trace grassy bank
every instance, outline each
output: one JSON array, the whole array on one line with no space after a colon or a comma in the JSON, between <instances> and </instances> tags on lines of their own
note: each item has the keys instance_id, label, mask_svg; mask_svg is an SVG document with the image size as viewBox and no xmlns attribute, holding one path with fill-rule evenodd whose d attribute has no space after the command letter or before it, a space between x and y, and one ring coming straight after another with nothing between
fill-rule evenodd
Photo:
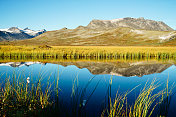
<instances>
[{"instance_id":1,"label":"grassy bank","mask_svg":"<svg viewBox=\"0 0 176 117\"><path fill-rule=\"evenodd\" d=\"M110 46L112 47L106 46L52 46L52 47L44 45L45 46L0 46L0 57L2 58L6 58L15 59L15 58L19 59L36 58L40 59L51 58L56 58L54 59L63 58L72 58L76 59L85 58L107 59L149 59L153 58L158 59L176 59L176 47L116 47Z\"/></svg>"}]
</instances>

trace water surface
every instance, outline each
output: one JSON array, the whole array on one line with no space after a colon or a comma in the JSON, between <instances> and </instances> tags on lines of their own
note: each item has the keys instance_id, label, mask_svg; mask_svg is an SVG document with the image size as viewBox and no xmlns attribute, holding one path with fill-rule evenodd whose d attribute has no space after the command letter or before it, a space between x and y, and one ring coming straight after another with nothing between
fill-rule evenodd
<instances>
[{"instance_id":1,"label":"water surface","mask_svg":"<svg viewBox=\"0 0 176 117\"><path fill-rule=\"evenodd\" d=\"M38 62L12 62L0 63L0 70L2 86L4 81L7 77L12 77L15 75L23 80L30 76L30 83L36 83L41 77L42 79L43 87L45 87L48 81L52 84L56 80L59 74L59 99L63 109L66 108L71 110L72 107L71 102L71 98L73 90L72 91L74 85L78 86L78 91L81 92L81 90L85 89L85 94L83 97L83 102L80 103L84 106L86 102L87 104L85 108L84 112L88 116L100 116L108 101L108 93L114 99L118 90L119 93L123 93L132 89L137 86L127 97L129 104L132 104L141 90L147 82L149 83L155 80L160 84L160 87L156 89L156 92L162 90L166 85L167 80L169 80L169 87L176 81L176 67L173 63L151 62L118 62L120 61L107 62L89 61L59 62L55 61L55 62L46 63ZM168 113L170 117L176 116L174 112L176 109L176 96L173 95ZM112 78L112 83L111 90L108 89L111 80ZM174 87L173 93L174 94L176 90Z\"/></svg>"}]
</instances>

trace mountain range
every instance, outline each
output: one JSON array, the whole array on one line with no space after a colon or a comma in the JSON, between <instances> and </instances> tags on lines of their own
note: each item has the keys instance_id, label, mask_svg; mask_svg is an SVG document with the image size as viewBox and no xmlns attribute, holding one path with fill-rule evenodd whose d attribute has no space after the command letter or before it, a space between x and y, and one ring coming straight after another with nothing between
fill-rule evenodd
<instances>
[{"instance_id":1,"label":"mountain range","mask_svg":"<svg viewBox=\"0 0 176 117\"><path fill-rule=\"evenodd\" d=\"M40 45L45 44L53 46L161 46L165 45L174 46L176 45L176 31L163 22L162 21L158 21L150 20L142 18L134 18L126 17L128 18L124 18L109 20L93 20L86 26L79 26L75 29L71 29L63 28L59 30L49 31L33 38L25 40L21 40L17 42L12 41L7 44L19 45L23 44L30 45Z\"/></svg>"},{"instance_id":2,"label":"mountain range","mask_svg":"<svg viewBox=\"0 0 176 117\"><path fill-rule=\"evenodd\" d=\"M37 36L47 31L45 29L36 31L32 30L28 28L23 29L16 27L12 27L8 29L0 29L0 41L9 40L7 41L16 40L20 40L32 38Z\"/></svg>"}]
</instances>

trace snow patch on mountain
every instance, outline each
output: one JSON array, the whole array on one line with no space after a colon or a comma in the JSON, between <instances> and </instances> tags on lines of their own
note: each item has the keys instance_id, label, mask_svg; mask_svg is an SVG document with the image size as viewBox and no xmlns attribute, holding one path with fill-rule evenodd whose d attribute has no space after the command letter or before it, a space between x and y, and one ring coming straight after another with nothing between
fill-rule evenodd
<instances>
[{"instance_id":1,"label":"snow patch on mountain","mask_svg":"<svg viewBox=\"0 0 176 117\"><path fill-rule=\"evenodd\" d=\"M23 29L18 27L10 27L12 28L4 29L0 29L0 41L5 40L20 40L32 38L37 36L47 31L45 29L41 30L39 30L35 31L28 28Z\"/></svg>"},{"instance_id":2,"label":"snow patch on mountain","mask_svg":"<svg viewBox=\"0 0 176 117\"><path fill-rule=\"evenodd\" d=\"M41 33L46 32L46 30L45 29L36 31L26 28L23 30L23 31L28 34L32 36L40 35L38 34Z\"/></svg>"},{"instance_id":3,"label":"snow patch on mountain","mask_svg":"<svg viewBox=\"0 0 176 117\"><path fill-rule=\"evenodd\" d=\"M6 29L0 29L0 31L3 31L12 33L13 31Z\"/></svg>"},{"instance_id":4,"label":"snow patch on mountain","mask_svg":"<svg viewBox=\"0 0 176 117\"><path fill-rule=\"evenodd\" d=\"M167 35L158 36L160 37L158 38L164 40L168 39L173 36L176 35L176 33L170 32L172 33L170 33Z\"/></svg>"},{"instance_id":5,"label":"snow patch on mountain","mask_svg":"<svg viewBox=\"0 0 176 117\"><path fill-rule=\"evenodd\" d=\"M31 36L36 36L40 33L43 33L47 31L45 29L41 30L39 30L35 31L28 28L23 29L18 27L10 27L12 28L4 29L0 29L0 31L3 31L11 33L19 33L23 32L26 33Z\"/></svg>"}]
</instances>

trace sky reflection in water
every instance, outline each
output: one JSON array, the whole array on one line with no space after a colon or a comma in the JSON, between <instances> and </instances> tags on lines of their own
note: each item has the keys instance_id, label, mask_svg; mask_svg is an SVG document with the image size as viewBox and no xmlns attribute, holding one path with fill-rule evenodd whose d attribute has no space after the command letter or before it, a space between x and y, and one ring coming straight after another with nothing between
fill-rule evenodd
<instances>
[{"instance_id":1,"label":"sky reflection in water","mask_svg":"<svg viewBox=\"0 0 176 117\"><path fill-rule=\"evenodd\" d=\"M136 97L139 93L140 89L144 86L146 82L150 82L154 79L156 78L156 80L162 84L157 90L158 91L162 89L165 85L166 82L169 76L169 85L171 86L176 80L176 75L175 77L176 70L176 66L174 65L171 66L162 72L160 73L156 73L142 76L142 77L135 76L129 77L120 76L105 74L92 74L87 68L83 68L81 69L74 65L64 66L56 64L48 63L46 64L32 64L29 66L14 67L8 66L0 66L1 82L3 82L6 77L12 77L15 73L17 76L20 75L20 77L25 78L30 77L30 81L36 82L39 77L41 73L43 83L46 84L47 81L50 76L50 82L52 82L57 78L58 70L59 72L59 87L61 90L59 94L60 98L63 102L65 104L69 105L72 91L72 86L75 78L78 76L79 86L80 90L81 88L82 90L92 77L94 77L92 81L88 87L84 99L86 101L89 95L90 95L94 88L97 84L99 82L98 86L92 96L87 105L86 111L91 113L95 116L97 112L101 112L101 108L102 109L100 105L104 105L105 99L107 95L108 85L109 87L109 82L112 76L112 96L110 96L114 99L118 90L121 93L128 91L133 88L139 85L141 85L138 87L128 95L128 103L132 103L136 98ZM169 112L170 116L176 116L174 113L176 102L176 97L175 95L172 99L170 110ZM174 89L173 93L176 91Z\"/></svg>"}]
</instances>

